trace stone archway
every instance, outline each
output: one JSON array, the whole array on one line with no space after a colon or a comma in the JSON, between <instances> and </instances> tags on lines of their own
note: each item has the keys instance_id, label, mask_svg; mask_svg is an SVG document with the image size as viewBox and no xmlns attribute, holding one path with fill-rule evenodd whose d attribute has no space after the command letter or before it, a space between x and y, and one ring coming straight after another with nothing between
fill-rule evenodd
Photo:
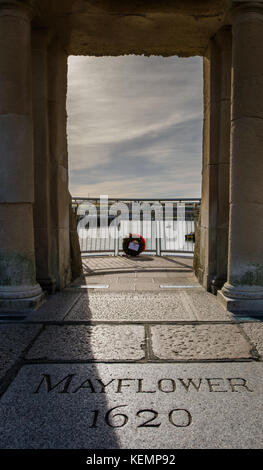
<instances>
[{"instance_id":1,"label":"stone archway","mask_svg":"<svg viewBox=\"0 0 263 470\"><path fill-rule=\"evenodd\" d=\"M119 55L126 54L204 56L204 116L203 173L200 250L198 261L198 278L207 290L219 291L219 297L230 310L244 311L248 309L263 311L263 253L261 241L263 231L262 154L263 130L262 126L263 94L262 68L263 2L227 0L173 1L160 2L124 1L117 4L112 0L66 1L35 0L30 1L0 0L0 147L1 157L0 194L1 239L0 254L0 308L12 310L37 307L42 298L41 286L51 292L63 289L71 280L69 228L69 205L66 121L67 55Z\"/></svg>"}]
</instances>

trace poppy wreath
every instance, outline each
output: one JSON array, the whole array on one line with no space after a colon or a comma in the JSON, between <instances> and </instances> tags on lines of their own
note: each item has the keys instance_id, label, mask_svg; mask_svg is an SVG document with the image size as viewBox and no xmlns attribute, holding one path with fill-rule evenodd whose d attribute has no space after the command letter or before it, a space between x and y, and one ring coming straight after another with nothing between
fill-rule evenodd
<instances>
[{"instance_id":1,"label":"poppy wreath","mask_svg":"<svg viewBox=\"0 0 263 470\"><path fill-rule=\"evenodd\" d=\"M123 241L123 251L127 254L125 255L133 256L137 256L143 252L146 248L146 242L144 238L140 235L136 235L130 234L129 237L124 238Z\"/></svg>"}]
</instances>

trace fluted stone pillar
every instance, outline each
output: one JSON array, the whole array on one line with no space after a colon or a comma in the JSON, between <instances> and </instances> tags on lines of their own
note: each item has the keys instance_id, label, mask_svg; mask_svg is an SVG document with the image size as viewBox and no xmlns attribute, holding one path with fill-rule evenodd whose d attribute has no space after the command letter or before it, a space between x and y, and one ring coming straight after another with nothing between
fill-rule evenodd
<instances>
[{"instance_id":1,"label":"fluted stone pillar","mask_svg":"<svg viewBox=\"0 0 263 470\"><path fill-rule=\"evenodd\" d=\"M223 288L219 293L219 298L231 312L258 312L263 313L263 59L263 2L242 2L232 11L233 55L232 110L231 123L231 161L230 184L230 209L228 279Z\"/></svg>"},{"instance_id":2,"label":"fluted stone pillar","mask_svg":"<svg viewBox=\"0 0 263 470\"><path fill-rule=\"evenodd\" d=\"M200 282L209 291L216 291L219 285L221 287L226 279L227 271L227 253L229 198L229 159L230 137L230 95L231 73L231 30L226 27L219 31L215 37L210 40L209 46L204 57L204 110L203 145L202 192L201 221L200 228L200 251L196 255L197 259L195 264L198 268L196 272Z\"/></svg>"},{"instance_id":3,"label":"fluted stone pillar","mask_svg":"<svg viewBox=\"0 0 263 470\"><path fill-rule=\"evenodd\" d=\"M44 28L39 30L33 30L32 37L33 92L33 115L34 137L35 186L34 223L36 255L36 273L37 279L42 288L49 293L54 293L56 289L56 280L52 270L53 256L51 238L52 238L51 215L52 194L50 184L50 167L51 169L50 154L49 122L48 109L48 56L47 51L51 35L49 31Z\"/></svg>"},{"instance_id":4,"label":"fluted stone pillar","mask_svg":"<svg viewBox=\"0 0 263 470\"><path fill-rule=\"evenodd\" d=\"M1 169L0 174L0 308L7 310L27 309L39 305L42 298L42 291L36 281L33 218L34 183L33 144L32 117L31 75L31 11L23 2L5 1L0 1L0 165Z\"/></svg>"}]
</instances>

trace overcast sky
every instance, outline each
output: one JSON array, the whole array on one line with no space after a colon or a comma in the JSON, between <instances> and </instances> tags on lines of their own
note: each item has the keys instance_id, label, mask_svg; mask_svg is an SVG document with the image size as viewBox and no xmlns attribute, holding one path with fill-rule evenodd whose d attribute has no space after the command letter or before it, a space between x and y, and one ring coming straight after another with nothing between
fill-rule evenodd
<instances>
[{"instance_id":1,"label":"overcast sky","mask_svg":"<svg viewBox=\"0 0 263 470\"><path fill-rule=\"evenodd\" d=\"M69 57L68 123L70 186L72 196L98 196L107 194L111 197L161 197L200 197L201 185L201 161L203 93L202 86L202 61L200 57L185 59L174 57L170 58L135 56L123 57Z\"/></svg>"}]
</instances>

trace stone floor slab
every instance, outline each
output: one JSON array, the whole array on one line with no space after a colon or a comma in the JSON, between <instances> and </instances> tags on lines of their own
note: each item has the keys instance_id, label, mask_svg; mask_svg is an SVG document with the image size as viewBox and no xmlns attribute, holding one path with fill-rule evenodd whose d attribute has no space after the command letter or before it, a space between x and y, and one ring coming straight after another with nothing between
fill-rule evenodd
<instances>
[{"instance_id":1,"label":"stone floor slab","mask_svg":"<svg viewBox=\"0 0 263 470\"><path fill-rule=\"evenodd\" d=\"M124 278L122 283L121 281L121 283L117 281L116 282L112 282L108 285L110 286L109 289L112 292L117 292L115 293L124 292L131 292L135 291L135 282L133 282L133 280L126 279L125 281Z\"/></svg>"},{"instance_id":2,"label":"stone floor slab","mask_svg":"<svg viewBox=\"0 0 263 470\"><path fill-rule=\"evenodd\" d=\"M172 275L169 273L163 273L165 275L161 276L160 275L161 273L157 273L157 275L153 278L153 282L159 283L161 284L165 283L169 284L173 283L185 285L186 284L194 285L193 284L197 285L201 287L194 276L184 276L180 274L181 275Z\"/></svg>"},{"instance_id":3,"label":"stone floor slab","mask_svg":"<svg viewBox=\"0 0 263 470\"><path fill-rule=\"evenodd\" d=\"M91 327L82 325L66 326L54 326L48 325L28 353L27 359L50 360L113 360L139 360L145 358L144 345L144 330L143 326L135 325L100 325Z\"/></svg>"},{"instance_id":4,"label":"stone floor slab","mask_svg":"<svg viewBox=\"0 0 263 470\"><path fill-rule=\"evenodd\" d=\"M87 283L87 284L91 283L95 283L116 282L118 279L117 275L106 275L102 276L98 275L99 276L96 275L92 276L87 276L85 277L85 281L82 281L83 284Z\"/></svg>"},{"instance_id":5,"label":"stone floor slab","mask_svg":"<svg viewBox=\"0 0 263 470\"><path fill-rule=\"evenodd\" d=\"M30 343L37 335L41 331L41 326L6 324L2 324L0 327L0 379L1 381L7 372L15 363L21 356Z\"/></svg>"},{"instance_id":6,"label":"stone floor slab","mask_svg":"<svg viewBox=\"0 0 263 470\"><path fill-rule=\"evenodd\" d=\"M123 272L116 274L116 275L118 279L118 280L127 278L131 279L129 278L135 279L137 275L137 273L132 271L128 272Z\"/></svg>"},{"instance_id":7,"label":"stone floor slab","mask_svg":"<svg viewBox=\"0 0 263 470\"><path fill-rule=\"evenodd\" d=\"M187 307L191 311L193 311L195 316L197 320L202 321L232 321L232 315L224 309L217 299L213 294L207 292L202 288L200 289L194 289L185 291L185 296Z\"/></svg>"},{"instance_id":8,"label":"stone floor slab","mask_svg":"<svg viewBox=\"0 0 263 470\"><path fill-rule=\"evenodd\" d=\"M172 270L180 272L181 271L191 272L193 267L193 259L188 257L160 257L144 255L140 255L139 257L116 256L118 257L109 256L84 257L83 262L84 272L88 274L101 273L115 272L138 271L144 271L153 269L158 270Z\"/></svg>"},{"instance_id":9,"label":"stone floor slab","mask_svg":"<svg viewBox=\"0 0 263 470\"><path fill-rule=\"evenodd\" d=\"M76 292L66 291L64 290L48 297L46 301L38 310L31 313L27 316L27 321L58 321L63 320L69 311L80 297L80 293Z\"/></svg>"},{"instance_id":10,"label":"stone floor slab","mask_svg":"<svg viewBox=\"0 0 263 470\"><path fill-rule=\"evenodd\" d=\"M88 364L84 365L68 364L60 365L56 364L28 365L23 367L1 400L0 405L1 449L11 449L114 449L122 448L131 449L205 449L209 448L228 449L262 449L262 402L263 376L262 363L232 363L216 364Z\"/></svg>"},{"instance_id":11,"label":"stone floor slab","mask_svg":"<svg viewBox=\"0 0 263 470\"><path fill-rule=\"evenodd\" d=\"M167 274L166 272L162 272L158 271L154 272L146 271L148 272L136 272L136 279L144 280L156 278L156 277L167 278Z\"/></svg>"},{"instance_id":12,"label":"stone floor slab","mask_svg":"<svg viewBox=\"0 0 263 470\"><path fill-rule=\"evenodd\" d=\"M130 275L129 277L128 275L123 277L121 276L123 275L119 275L115 281L116 283L130 285L128 284L132 284L134 285L137 280L135 276Z\"/></svg>"},{"instance_id":13,"label":"stone floor slab","mask_svg":"<svg viewBox=\"0 0 263 470\"><path fill-rule=\"evenodd\" d=\"M188 321L196 319L190 310L186 310L183 303L181 293L177 292L169 293L146 293L112 293L106 292L102 294L96 293L83 295L67 316L65 320L72 321L81 321L85 320L102 321L141 321L145 322L152 321Z\"/></svg>"},{"instance_id":14,"label":"stone floor slab","mask_svg":"<svg viewBox=\"0 0 263 470\"><path fill-rule=\"evenodd\" d=\"M167 360L202 360L235 359L245 359L252 358L251 346L241 333L240 329L237 325L227 324L198 324L196 325L157 325L151 327L153 354L160 359Z\"/></svg>"},{"instance_id":15,"label":"stone floor slab","mask_svg":"<svg viewBox=\"0 0 263 470\"><path fill-rule=\"evenodd\" d=\"M166 271L166 273L167 277L187 277L192 279L196 279L192 271L192 269L180 268L181 269L172 270L170 269Z\"/></svg>"},{"instance_id":16,"label":"stone floor slab","mask_svg":"<svg viewBox=\"0 0 263 470\"><path fill-rule=\"evenodd\" d=\"M110 291L97 293L89 292L81 297L76 304L68 314L65 320L72 320L76 321L87 320L102 321L100 320L127 321L218 321L231 321L232 317L217 303L216 299L212 294L208 294L201 288L201 292L191 289L168 290L157 288L155 283L155 290L150 291L151 283L141 283L137 285L138 292L134 293L128 291L124 292L119 285L119 291Z\"/></svg>"},{"instance_id":17,"label":"stone floor slab","mask_svg":"<svg viewBox=\"0 0 263 470\"><path fill-rule=\"evenodd\" d=\"M135 291L140 292L145 292L143 291L150 292L159 292L159 286L152 282L152 280L148 280L146 281L142 279L141 280L137 280L137 281L135 284Z\"/></svg>"},{"instance_id":18,"label":"stone floor slab","mask_svg":"<svg viewBox=\"0 0 263 470\"><path fill-rule=\"evenodd\" d=\"M262 359L263 357L263 322L256 322L254 323L248 323L242 324L242 326L241 327L249 338L252 344L254 345L258 352Z\"/></svg>"}]
</instances>

